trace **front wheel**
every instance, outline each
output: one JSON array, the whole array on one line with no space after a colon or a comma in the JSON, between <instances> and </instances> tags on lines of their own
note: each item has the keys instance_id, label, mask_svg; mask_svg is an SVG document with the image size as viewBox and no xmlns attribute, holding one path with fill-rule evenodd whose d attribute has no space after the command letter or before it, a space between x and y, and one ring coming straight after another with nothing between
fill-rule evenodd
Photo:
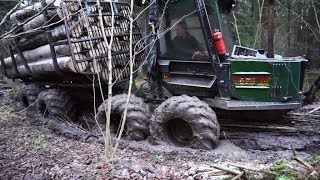
<instances>
[{"instance_id":1,"label":"front wheel","mask_svg":"<svg viewBox=\"0 0 320 180\"><path fill-rule=\"evenodd\" d=\"M124 94L120 94L113 97L112 98L110 125L111 131L116 134L118 134L119 127L121 126L123 114L127 107L126 121L125 126L125 135L130 139L138 141L145 140L149 133L149 127L148 129L149 121L148 115L149 113L149 109L147 104L141 98L134 96L136 95L131 95L130 100L126 108L127 99L128 95ZM99 123L103 124L107 121L106 117L107 105L108 100L107 100L99 106L97 116Z\"/></svg>"},{"instance_id":2,"label":"front wheel","mask_svg":"<svg viewBox=\"0 0 320 180\"><path fill-rule=\"evenodd\" d=\"M220 126L217 120L216 114L209 106L209 105L195 97L190 97L185 95L173 97L163 102L154 112L150 126L150 132L152 137L158 140L164 141L170 144L182 147L188 147L196 149L204 149L208 150L213 149L217 145L220 133Z\"/></svg>"}]
</instances>

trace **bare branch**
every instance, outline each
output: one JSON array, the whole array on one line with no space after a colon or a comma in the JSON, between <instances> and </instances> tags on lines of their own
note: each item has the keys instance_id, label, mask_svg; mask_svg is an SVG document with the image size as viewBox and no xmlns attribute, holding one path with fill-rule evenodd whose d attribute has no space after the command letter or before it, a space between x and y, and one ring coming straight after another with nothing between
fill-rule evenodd
<instances>
[{"instance_id":1,"label":"bare branch","mask_svg":"<svg viewBox=\"0 0 320 180\"><path fill-rule=\"evenodd\" d=\"M5 23L7 18L16 10L20 7L21 3L20 1L17 5L16 3L16 6L7 13L4 17L0 23L0 27L1 26Z\"/></svg>"},{"instance_id":2,"label":"bare branch","mask_svg":"<svg viewBox=\"0 0 320 180\"><path fill-rule=\"evenodd\" d=\"M55 3L55 0L52 1L52 2L48 4L44 7L43 8L42 10L33 16L29 18L22 23L12 29L8 32L0 36L0 40L1 39L14 31L19 30L21 29L23 25L24 25L36 17L43 13L44 9L45 10L50 6Z\"/></svg>"},{"instance_id":3,"label":"bare branch","mask_svg":"<svg viewBox=\"0 0 320 180\"><path fill-rule=\"evenodd\" d=\"M313 0L311 1L314 12L316 19L316 20L319 30L318 30L320 34L320 25L318 17L317 10L314 4Z\"/></svg>"},{"instance_id":4,"label":"bare branch","mask_svg":"<svg viewBox=\"0 0 320 180\"><path fill-rule=\"evenodd\" d=\"M125 106L125 110L124 110L121 123L121 127L120 127L116 143L112 156L112 158L114 157L119 144L119 142L120 140L125 127L126 118L128 110L128 106L129 104L132 91L133 77L133 69L134 61L133 48L132 43L133 45L133 21L134 23L133 14L134 2L135 1L131 0L130 9L130 57L129 61L130 65L130 73L129 84L128 93Z\"/></svg>"}]
</instances>

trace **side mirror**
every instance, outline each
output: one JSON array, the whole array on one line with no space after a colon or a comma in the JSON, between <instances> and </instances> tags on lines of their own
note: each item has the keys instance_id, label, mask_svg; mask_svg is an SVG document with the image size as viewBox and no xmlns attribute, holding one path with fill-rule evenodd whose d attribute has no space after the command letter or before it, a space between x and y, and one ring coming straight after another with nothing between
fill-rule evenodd
<instances>
[{"instance_id":1,"label":"side mirror","mask_svg":"<svg viewBox=\"0 0 320 180\"><path fill-rule=\"evenodd\" d=\"M219 0L218 3L219 8L221 13L225 13L226 14L230 13L231 10L234 9L236 2L236 0Z\"/></svg>"}]
</instances>

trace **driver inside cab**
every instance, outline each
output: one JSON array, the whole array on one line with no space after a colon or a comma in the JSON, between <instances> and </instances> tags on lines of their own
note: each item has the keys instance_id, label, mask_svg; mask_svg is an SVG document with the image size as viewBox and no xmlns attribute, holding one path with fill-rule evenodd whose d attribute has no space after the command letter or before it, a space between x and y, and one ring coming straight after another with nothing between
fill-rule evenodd
<instances>
[{"instance_id":1,"label":"driver inside cab","mask_svg":"<svg viewBox=\"0 0 320 180\"><path fill-rule=\"evenodd\" d=\"M208 57L208 52L202 47L201 46L197 39L188 32L188 27L186 22L185 21L181 21L175 26L176 36L172 41L172 46L171 55L174 57L181 59L188 59L201 58Z\"/></svg>"}]
</instances>

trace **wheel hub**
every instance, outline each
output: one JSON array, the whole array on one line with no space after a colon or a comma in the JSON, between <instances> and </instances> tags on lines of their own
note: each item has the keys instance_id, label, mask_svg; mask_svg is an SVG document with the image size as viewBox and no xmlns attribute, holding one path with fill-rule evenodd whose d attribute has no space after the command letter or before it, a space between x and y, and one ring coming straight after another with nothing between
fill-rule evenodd
<instances>
[{"instance_id":1,"label":"wheel hub","mask_svg":"<svg viewBox=\"0 0 320 180\"><path fill-rule=\"evenodd\" d=\"M121 127L122 122L121 119L122 121L122 116L120 114L116 113L112 113L110 119L111 119L110 123L111 131L112 133L116 134L117 137L119 135L119 131ZM127 129L127 125L125 123L124 132L123 131L122 136L126 136Z\"/></svg>"},{"instance_id":2,"label":"wheel hub","mask_svg":"<svg viewBox=\"0 0 320 180\"><path fill-rule=\"evenodd\" d=\"M173 120L169 120L165 125L165 129L166 133L167 134L170 141L176 145L181 146L186 146L192 143L193 136L193 132L191 127L190 124L185 121L181 119L171 119Z\"/></svg>"},{"instance_id":3,"label":"wheel hub","mask_svg":"<svg viewBox=\"0 0 320 180\"><path fill-rule=\"evenodd\" d=\"M49 112L45 103L44 102L40 102L40 111L44 118L48 118L49 116Z\"/></svg>"}]
</instances>

